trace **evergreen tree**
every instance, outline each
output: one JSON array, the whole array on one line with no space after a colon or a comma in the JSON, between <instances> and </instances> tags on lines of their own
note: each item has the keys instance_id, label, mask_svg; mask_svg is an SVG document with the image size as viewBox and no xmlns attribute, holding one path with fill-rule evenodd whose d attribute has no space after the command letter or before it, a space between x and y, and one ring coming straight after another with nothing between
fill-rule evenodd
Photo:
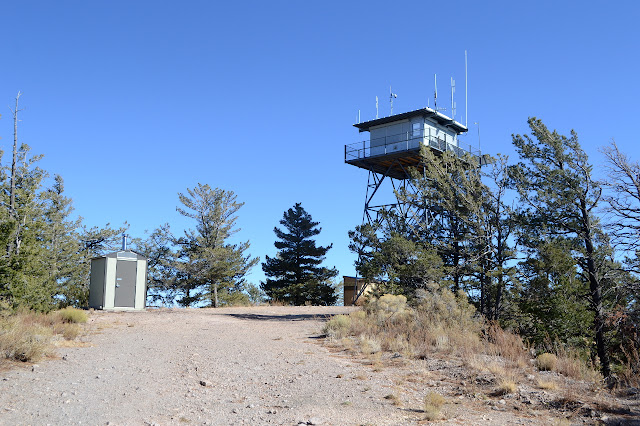
<instances>
[{"instance_id":1,"label":"evergreen tree","mask_svg":"<svg viewBox=\"0 0 640 426\"><path fill-rule=\"evenodd\" d=\"M236 195L231 191L227 191L217 188L213 189L208 185L199 184L193 189L187 189L187 194L178 193L179 199L183 206L176 209L180 214L195 220L196 224L195 229L186 230L184 236L175 240L178 246L177 277L176 285L183 290L183 297L178 301L185 307L199 301L206 301L212 306L219 307L218 291L223 288L228 292L241 291L246 274L260 260L244 254L250 245L248 241L236 244L230 244L227 240L241 229L236 229L237 211L245 204L236 202Z\"/></svg>"},{"instance_id":2,"label":"evergreen tree","mask_svg":"<svg viewBox=\"0 0 640 426\"><path fill-rule=\"evenodd\" d=\"M52 309L55 305L54 295L56 290L55 284L48 279L47 263L48 254L43 244L45 224L43 219L45 208L41 195L43 182L47 173L36 165L42 155L30 156L30 146L23 144L17 148L15 155L16 161L12 168L14 178L11 185L3 184L2 203L6 210L2 211L5 248L6 252L0 263L0 296L9 299L12 304L25 306L44 311Z\"/></svg>"},{"instance_id":3,"label":"evergreen tree","mask_svg":"<svg viewBox=\"0 0 640 426\"><path fill-rule=\"evenodd\" d=\"M563 342L577 349L590 349L584 343L591 341L592 334L588 325L593 323L593 313L583 299L588 292L588 283L581 279L579 271L571 252L572 241L561 236L544 237L531 249L525 249L526 257L520 265L520 281L523 285L519 293L517 301L519 310L517 314L515 328L539 348L548 343ZM554 349L550 347L545 349L550 351Z\"/></svg>"},{"instance_id":4,"label":"evergreen tree","mask_svg":"<svg viewBox=\"0 0 640 426\"><path fill-rule=\"evenodd\" d=\"M83 287L81 272L82 268L81 247L78 232L81 226L81 218L72 219L71 215L73 211L72 200L64 195L64 181L60 175L55 175L53 186L45 191L42 195L45 205L44 218L45 224L43 241L48 254L47 259L48 279L51 285L56 288L56 295L62 306L85 306L87 301L85 295L78 289Z\"/></svg>"},{"instance_id":5,"label":"evergreen tree","mask_svg":"<svg viewBox=\"0 0 640 426\"><path fill-rule=\"evenodd\" d=\"M338 270L321 266L327 252L333 246L316 246L316 241L312 238L320 233L319 222L313 222L311 215L307 213L299 202L284 213L280 224L284 226L284 231L275 226L274 231L278 240L274 244L279 251L275 258L267 256L262 268L267 277L266 281L261 283L261 287L270 299L298 305L309 303L317 305L334 305L337 299L331 280L338 275Z\"/></svg>"},{"instance_id":6,"label":"evergreen tree","mask_svg":"<svg viewBox=\"0 0 640 426\"><path fill-rule=\"evenodd\" d=\"M441 259L445 281L454 291L463 290L468 292L480 311L490 319L497 320L501 318L505 309L504 295L512 280L513 268L507 265L515 254L508 242L511 232L510 210L504 205L506 159L501 158L490 168L489 173L483 175L476 158L469 155L461 157L451 152L444 152L437 155L429 148L423 147L421 152L422 162L421 167L411 170L410 184L402 187L398 194L399 199L426 213L409 230L403 237L414 242L422 252L432 247ZM494 191L482 181L487 176L493 185Z\"/></svg>"},{"instance_id":7,"label":"evergreen tree","mask_svg":"<svg viewBox=\"0 0 640 426\"><path fill-rule=\"evenodd\" d=\"M133 243L137 251L144 255L147 259L147 301L151 303L159 303L165 306L172 306L178 292L176 285L177 281L177 272L176 267L177 257L177 253L175 249L175 238L172 233L169 224L165 223L158 228L152 231L146 239L134 239Z\"/></svg>"},{"instance_id":8,"label":"evergreen tree","mask_svg":"<svg viewBox=\"0 0 640 426\"><path fill-rule=\"evenodd\" d=\"M399 225L404 221L392 212L384 211L385 220L378 223L361 225L349 233L351 241L349 248L359 256L356 262L356 268L360 275L368 282L378 282L376 289L377 293L401 294L412 297L417 289L427 289L432 282L440 282L443 277L443 263L436 250L430 244L412 239L413 235L409 230Z\"/></svg>"},{"instance_id":9,"label":"evergreen tree","mask_svg":"<svg viewBox=\"0 0 640 426\"><path fill-rule=\"evenodd\" d=\"M539 252L550 238L562 237L575 263L581 280L589 287L588 304L593 314L593 334L603 376L609 378L611 373L607 340L605 332L605 307L603 295L608 281L607 274L611 269L611 249L594 212L601 198L601 188L591 177L592 168L585 153L580 146L577 135L573 130L569 138L550 130L538 119L531 117L528 121L532 135L513 135L513 141L522 161L509 169L510 177L519 194L522 207L520 211L523 244L530 250Z\"/></svg>"}]
</instances>

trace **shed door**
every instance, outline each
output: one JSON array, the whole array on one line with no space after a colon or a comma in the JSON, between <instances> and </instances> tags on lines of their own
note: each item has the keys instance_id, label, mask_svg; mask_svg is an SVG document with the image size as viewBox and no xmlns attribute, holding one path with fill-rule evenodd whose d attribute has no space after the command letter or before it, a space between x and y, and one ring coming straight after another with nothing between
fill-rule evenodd
<instances>
[{"instance_id":1,"label":"shed door","mask_svg":"<svg viewBox=\"0 0 640 426\"><path fill-rule=\"evenodd\" d=\"M118 260L116 266L116 281L115 290L114 307L135 307L135 291L136 283L137 261Z\"/></svg>"}]
</instances>

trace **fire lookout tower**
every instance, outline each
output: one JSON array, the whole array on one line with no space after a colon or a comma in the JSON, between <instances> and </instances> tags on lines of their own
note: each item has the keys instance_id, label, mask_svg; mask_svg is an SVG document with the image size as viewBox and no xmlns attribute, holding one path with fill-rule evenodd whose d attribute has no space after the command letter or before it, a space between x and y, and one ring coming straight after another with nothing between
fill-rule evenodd
<instances>
[{"instance_id":1,"label":"fire lookout tower","mask_svg":"<svg viewBox=\"0 0 640 426\"><path fill-rule=\"evenodd\" d=\"M389 182L395 191L410 185L410 168L420 168L422 162L420 152L421 146L426 146L438 153L449 151L460 157L467 153L479 157L479 164L483 160L478 149L460 143L458 136L468 131L466 126L429 107L355 124L360 133L369 131L369 139L345 146L345 162L369 171L364 209L363 222L373 223L382 220L380 215L383 210L393 210L410 221L423 217L424 212L411 212L410 207L395 197L394 202L381 204L377 201L385 195L379 190L384 182Z\"/></svg>"}]
</instances>

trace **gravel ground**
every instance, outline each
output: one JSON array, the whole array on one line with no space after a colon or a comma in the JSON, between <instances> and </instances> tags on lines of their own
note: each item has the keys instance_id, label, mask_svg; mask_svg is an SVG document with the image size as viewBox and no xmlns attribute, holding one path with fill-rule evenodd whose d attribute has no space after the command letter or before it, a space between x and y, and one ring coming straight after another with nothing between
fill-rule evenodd
<instances>
[{"instance_id":1,"label":"gravel ground","mask_svg":"<svg viewBox=\"0 0 640 426\"><path fill-rule=\"evenodd\" d=\"M161 310L141 312L97 312L91 315L88 340L90 347L59 348L60 359L0 373L0 424L261 424L402 424L405 416L383 398L387 382L378 389L362 392L362 386L347 378L362 373L363 368L345 359L331 356L318 340L324 316L350 311L343 307L261 307L251 308Z\"/></svg>"},{"instance_id":2,"label":"gravel ground","mask_svg":"<svg viewBox=\"0 0 640 426\"><path fill-rule=\"evenodd\" d=\"M387 360L382 368L369 360L350 357L338 349L330 349L319 336L326 316L351 312L351 307L254 307L248 308L152 310L142 312L93 312L83 346L58 348L59 358L0 372L0 424L12 425L25 424L157 425L172 424L252 424L397 425L422 423L421 401L426 392L434 390L448 395L447 420L439 424L561 424L557 413L527 408L520 399L473 400L467 390L460 391L459 364L445 360L398 362Z\"/></svg>"}]
</instances>

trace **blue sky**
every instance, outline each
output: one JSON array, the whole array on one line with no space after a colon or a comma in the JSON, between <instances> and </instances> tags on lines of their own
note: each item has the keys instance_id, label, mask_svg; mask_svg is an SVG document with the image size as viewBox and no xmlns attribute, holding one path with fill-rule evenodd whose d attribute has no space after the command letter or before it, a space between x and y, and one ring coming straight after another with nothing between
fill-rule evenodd
<instances>
[{"instance_id":1,"label":"blue sky","mask_svg":"<svg viewBox=\"0 0 640 426\"><path fill-rule=\"evenodd\" d=\"M380 97L380 116L389 114L389 84L399 96L393 103L396 114L433 104L433 74L438 74L439 105L449 106L451 76L456 80L457 120L464 122L464 50L468 51L469 90L467 143L477 145L479 121L482 152L512 154L511 134L527 132L526 119L534 115L563 134L574 128L597 170L603 161L597 149L614 138L623 151L640 161L637 130L640 92L638 55L640 6L635 2L566 1L514 2L273 2L28 1L4 3L0 17L4 40L0 65L0 104L11 105L18 90L23 91L19 138L45 157L40 165L53 174L61 174L77 211L89 226L129 222L132 236L144 237L144 232L168 221L176 233L192 225L176 213L177 195L200 182L236 192L239 200L246 203L239 213L240 240L250 239L253 256L275 255L273 230L285 211L298 201L323 226L317 242L335 245L326 258L328 266L336 266L342 275L354 275L354 255L348 251L348 231L361 223L367 173L343 162L344 145L364 139L353 126L360 109L362 121L375 118L375 96ZM9 109L4 107L0 124L0 148L10 152L13 129ZM258 265L248 279L256 283L264 277Z\"/></svg>"}]
</instances>

